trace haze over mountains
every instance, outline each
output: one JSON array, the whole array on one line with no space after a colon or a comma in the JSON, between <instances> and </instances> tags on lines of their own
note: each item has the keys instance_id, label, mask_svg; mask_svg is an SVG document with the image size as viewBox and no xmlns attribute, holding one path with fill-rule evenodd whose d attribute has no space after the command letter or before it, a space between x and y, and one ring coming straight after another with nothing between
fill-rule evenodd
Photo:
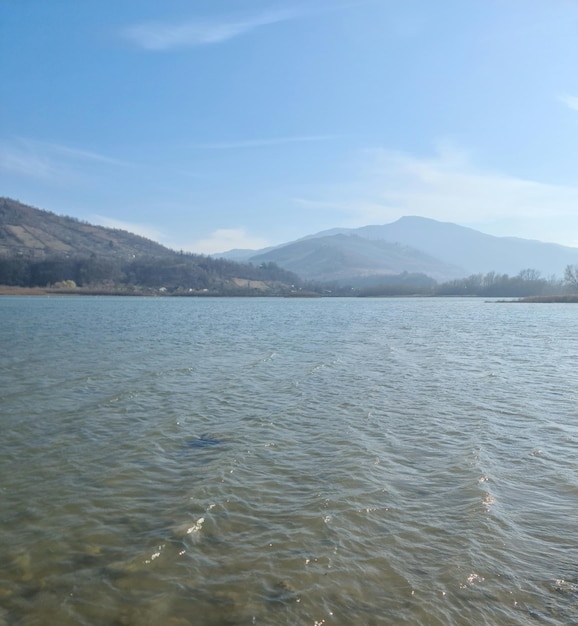
<instances>
[{"instance_id":1,"label":"haze over mountains","mask_svg":"<svg viewBox=\"0 0 578 626\"><path fill-rule=\"evenodd\" d=\"M403 272L426 274L436 280L442 281L463 276L461 269L432 256L420 250L381 239L367 239L354 234L336 234L322 237L308 238L251 257L250 262L257 264L271 262L285 268L291 267L295 273L308 280L347 282L377 276L397 275Z\"/></svg>"},{"instance_id":2,"label":"haze over mountains","mask_svg":"<svg viewBox=\"0 0 578 626\"><path fill-rule=\"evenodd\" d=\"M234 250L218 255L231 259L254 263L273 262L308 279L349 281L370 276L387 276L404 272L422 273L442 281L479 273L495 272L514 275L527 268L538 270L545 276L562 275L566 266L578 264L578 248L512 237L496 237L459 225L409 215L389 224L366 226L354 229L337 228L321 232L277 247L254 251Z\"/></svg>"},{"instance_id":3,"label":"haze over mountains","mask_svg":"<svg viewBox=\"0 0 578 626\"><path fill-rule=\"evenodd\" d=\"M389 282L402 275L407 275L416 284L424 284L423 279L442 282L471 275L492 272L514 276L524 269L535 269L545 277L555 276L562 277L566 265L578 265L578 248L511 237L495 237L458 225L420 217L404 217L390 224L366 226L355 229L338 228L320 232L286 244L261 250L235 250L212 256L243 263L250 263L257 268L278 266L308 281L337 283L341 285L366 286ZM116 262L141 258L171 260L179 254L149 239L123 231L97 226L37 209L7 198L0 198L0 257L39 259L49 256L72 257L87 257L91 255ZM248 276L246 265L243 272L230 266L226 271ZM209 271L220 272L216 265ZM218 261L204 257L207 263Z\"/></svg>"}]
</instances>

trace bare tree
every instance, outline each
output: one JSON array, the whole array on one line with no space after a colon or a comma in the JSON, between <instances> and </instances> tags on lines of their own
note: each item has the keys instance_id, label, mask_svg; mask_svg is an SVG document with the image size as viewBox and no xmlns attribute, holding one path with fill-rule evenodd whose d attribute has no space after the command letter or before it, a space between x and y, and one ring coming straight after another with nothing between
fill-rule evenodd
<instances>
[{"instance_id":1,"label":"bare tree","mask_svg":"<svg viewBox=\"0 0 578 626\"><path fill-rule=\"evenodd\" d=\"M564 276L564 283L574 292L578 292L578 265L567 265L565 269Z\"/></svg>"},{"instance_id":2,"label":"bare tree","mask_svg":"<svg viewBox=\"0 0 578 626\"><path fill-rule=\"evenodd\" d=\"M536 281L541 279L541 272L538 270L530 268L527 268L520 271L518 275L519 278L526 281Z\"/></svg>"}]
</instances>

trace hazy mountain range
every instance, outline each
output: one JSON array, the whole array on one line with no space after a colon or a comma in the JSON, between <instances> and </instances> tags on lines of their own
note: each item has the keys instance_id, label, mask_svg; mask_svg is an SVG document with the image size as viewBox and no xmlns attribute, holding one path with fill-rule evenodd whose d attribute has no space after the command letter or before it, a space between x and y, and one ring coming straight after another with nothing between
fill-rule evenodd
<instances>
[{"instance_id":1,"label":"hazy mountain range","mask_svg":"<svg viewBox=\"0 0 578 626\"><path fill-rule=\"evenodd\" d=\"M578 265L578 248L511 237L495 237L458 225L420 217L404 217L390 224L369 226L353 229L335 229L324 231L275 247L258 250L235 250L212 256L269 268L274 264L307 280L334 281L344 285L370 285L389 280L404 273L410 275L422 274L441 282L479 273L495 272L514 276L527 267L540 271L545 278L554 275L561 277L567 265ZM0 198L0 256L35 258L54 256L94 256L114 260L142 258L173 259L177 253L153 241L124 231L97 226L31 207L9 198ZM220 272L216 265L211 271Z\"/></svg>"},{"instance_id":2,"label":"hazy mountain range","mask_svg":"<svg viewBox=\"0 0 578 626\"><path fill-rule=\"evenodd\" d=\"M404 272L422 273L442 281L479 273L495 272L515 275L527 268L538 270L545 276L562 275L567 264L578 264L578 248L513 237L495 237L463 226L421 217L407 216L389 224L366 226L355 229L338 228L320 232L276 247L259 250L232 250L218 255L229 259L252 263L273 262L308 279L321 280L353 281L370 276L387 276Z\"/></svg>"}]
</instances>

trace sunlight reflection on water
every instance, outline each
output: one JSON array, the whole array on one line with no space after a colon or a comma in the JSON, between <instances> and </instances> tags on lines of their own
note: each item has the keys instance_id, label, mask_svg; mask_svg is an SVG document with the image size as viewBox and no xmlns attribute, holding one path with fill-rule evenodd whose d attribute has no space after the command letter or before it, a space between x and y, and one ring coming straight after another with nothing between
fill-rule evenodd
<instances>
[{"instance_id":1,"label":"sunlight reflection on water","mask_svg":"<svg viewBox=\"0 0 578 626\"><path fill-rule=\"evenodd\" d=\"M0 298L2 453L0 457L1 499L0 624L11 624L378 624L570 624L578 613L576 531L576 393L572 358L578 349L577 319L565 305L494 305L472 300L341 300L41 298Z\"/></svg>"}]
</instances>

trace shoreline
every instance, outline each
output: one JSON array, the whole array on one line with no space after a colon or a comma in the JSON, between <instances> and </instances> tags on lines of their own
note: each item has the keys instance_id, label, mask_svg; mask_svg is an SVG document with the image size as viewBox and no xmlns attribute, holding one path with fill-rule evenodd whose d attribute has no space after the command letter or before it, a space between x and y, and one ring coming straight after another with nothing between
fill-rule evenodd
<instances>
[{"instance_id":1,"label":"shoreline","mask_svg":"<svg viewBox=\"0 0 578 626\"><path fill-rule=\"evenodd\" d=\"M137 297L205 297L209 296L216 297L255 297L256 293L242 294L185 293L167 294L156 290L148 291L132 291L82 288L70 289L60 289L48 287L21 287L0 285L0 296L104 296ZM578 294L517 297L497 300L485 300L489 303L557 303L578 304ZM318 298L323 296L319 294L308 292L296 293L281 294L285 298ZM380 296L372 296L378 298L420 298L427 299L433 297L428 295L417 295L411 296L404 295ZM260 297L281 297L277 294L259 293ZM464 296L433 296L444 298L459 298ZM466 296L472 298L484 298L484 296Z\"/></svg>"},{"instance_id":2,"label":"shoreline","mask_svg":"<svg viewBox=\"0 0 578 626\"><path fill-rule=\"evenodd\" d=\"M570 294L566 295L538 296L529 296L515 299L503 300L498 300L497 303L528 303L532 304L547 303L566 303L571 304L578 303L578 294Z\"/></svg>"},{"instance_id":3,"label":"shoreline","mask_svg":"<svg viewBox=\"0 0 578 626\"><path fill-rule=\"evenodd\" d=\"M161 296L164 294L152 293L144 293L109 290L87 289L89 290L77 289L73 290L69 289L57 289L45 287L18 287L0 286L0 296L132 296L136 297L147 296Z\"/></svg>"}]
</instances>

